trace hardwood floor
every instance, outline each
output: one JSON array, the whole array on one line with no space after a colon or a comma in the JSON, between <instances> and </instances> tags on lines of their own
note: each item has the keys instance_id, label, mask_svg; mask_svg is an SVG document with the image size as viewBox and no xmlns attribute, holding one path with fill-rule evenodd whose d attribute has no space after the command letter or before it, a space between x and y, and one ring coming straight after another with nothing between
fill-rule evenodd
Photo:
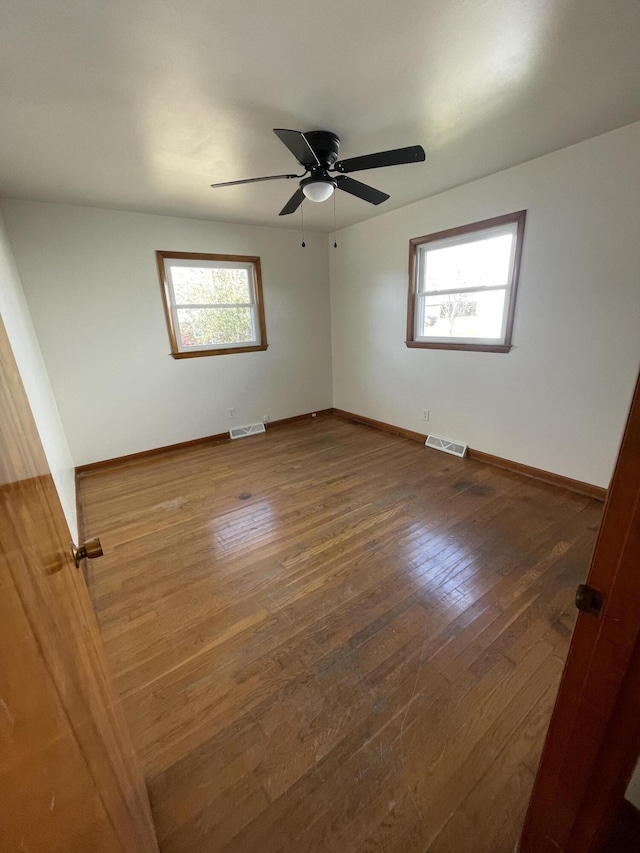
<instances>
[{"instance_id":1,"label":"hardwood floor","mask_svg":"<svg viewBox=\"0 0 640 853\"><path fill-rule=\"evenodd\" d=\"M268 853L318 851L325 853L513 853L574 622L573 593L586 572L602 509L598 501L472 460L459 460L404 439L329 417L301 423L228 444L198 447L83 476L81 484L86 536L100 535L106 557L90 565L89 584L130 727L148 782L162 853Z\"/></svg>"}]
</instances>

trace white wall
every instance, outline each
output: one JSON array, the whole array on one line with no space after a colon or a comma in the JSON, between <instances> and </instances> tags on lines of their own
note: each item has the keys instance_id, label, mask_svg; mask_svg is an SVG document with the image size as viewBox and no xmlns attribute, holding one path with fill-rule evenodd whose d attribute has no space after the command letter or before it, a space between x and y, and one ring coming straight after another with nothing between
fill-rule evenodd
<instances>
[{"instance_id":1,"label":"white wall","mask_svg":"<svg viewBox=\"0 0 640 853\"><path fill-rule=\"evenodd\" d=\"M234 424L241 425L268 416L274 420L332 406L330 320L327 247L324 235L307 234L305 250L296 231L50 204L5 201L2 206L10 240L76 466L229 430L228 407L236 408ZM174 360L170 352L154 251L160 250L259 255L261 260L269 349L263 352Z\"/></svg>"},{"instance_id":2,"label":"white wall","mask_svg":"<svg viewBox=\"0 0 640 853\"><path fill-rule=\"evenodd\" d=\"M3 221L0 217L0 311L30 405L72 538L77 542L77 526L74 467L68 445L26 301L19 276L7 238Z\"/></svg>"},{"instance_id":3,"label":"white wall","mask_svg":"<svg viewBox=\"0 0 640 853\"><path fill-rule=\"evenodd\" d=\"M330 249L333 352L334 406L417 431L438 433L468 442L470 447L601 486L608 486L640 360L640 245L637 228L640 205L640 122L340 231L338 250ZM408 239L522 209L528 210L512 349L508 355L405 348L408 253ZM430 409L430 423L421 421L421 408Z\"/></svg>"},{"instance_id":4,"label":"white wall","mask_svg":"<svg viewBox=\"0 0 640 853\"><path fill-rule=\"evenodd\" d=\"M640 762L635 770L626 792L626 799L630 801L637 809L640 809Z\"/></svg>"},{"instance_id":5,"label":"white wall","mask_svg":"<svg viewBox=\"0 0 640 853\"><path fill-rule=\"evenodd\" d=\"M40 203L5 201L2 206L8 233L74 460L78 465L227 430L226 409L235 406L237 425L269 415L274 419L332 406L423 432L422 407L430 409L429 431L465 440L474 448L602 486L608 484L640 358L640 243L636 233L640 192L640 124L635 124L340 231L336 251L319 234L308 235L306 250L294 231ZM404 346L409 238L523 208L528 212L512 352L501 354L408 349ZM154 258L155 249L252 254L262 256L269 348L266 352L181 360L171 359ZM327 288L329 256L331 264L331 331ZM333 399L331 369L331 334L333 342Z\"/></svg>"}]
</instances>

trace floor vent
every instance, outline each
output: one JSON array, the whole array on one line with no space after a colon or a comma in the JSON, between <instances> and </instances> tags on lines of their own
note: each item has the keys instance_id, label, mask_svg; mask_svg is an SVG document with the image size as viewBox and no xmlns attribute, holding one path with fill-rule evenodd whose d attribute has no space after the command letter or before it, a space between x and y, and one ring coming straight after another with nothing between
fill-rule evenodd
<instances>
[{"instance_id":1,"label":"floor vent","mask_svg":"<svg viewBox=\"0 0 640 853\"><path fill-rule=\"evenodd\" d=\"M449 439L434 435L428 435L425 444L429 447L454 455L461 457L466 455L468 445Z\"/></svg>"},{"instance_id":2,"label":"floor vent","mask_svg":"<svg viewBox=\"0 0 640 853\"><path fill-rule=\"evenodd\" d=\"M236 439L260 433L265 433L266 431L264 423L260 422L243 426L232 427L229 432L231 439Z\"/></svg>"}]
</instances>

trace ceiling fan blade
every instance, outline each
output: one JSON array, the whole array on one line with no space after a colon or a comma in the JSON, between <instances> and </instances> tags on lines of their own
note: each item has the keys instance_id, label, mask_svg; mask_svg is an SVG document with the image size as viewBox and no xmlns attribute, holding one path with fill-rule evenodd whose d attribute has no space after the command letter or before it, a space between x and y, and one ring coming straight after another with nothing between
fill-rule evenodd
<instances>
[{"instance_id":1,"label":"ceiling fan blade","mask_svg":"<svg viewBox=\"0 0 640 853\"><path fill-rule=\"evenodd\" d=\"M213 188L232 186L279 179L303 178L306 172L301 175L289 174L278 175L231 181L227 182L216 183L209 185Z\"/></svg>"},{"instance_id":2,"label":"ceiling fan blade","mask_svg":"<svg viewBox=\"0 0 640 853\"><path fill-rule=\"evenodd\" d=\"M307 167L321 165L317 156L304 134L299 131L283 129L274 129L274 132L291 152L301 165Z\"/></svg>"},{"instance_id":3,"label":"ceiling fan blade","mask_svg":"<svg viewBox=\"0 0 640 853\"><path fill-rule=\"evenodd\" d=\"M391 196L368 185L353 179L346 176L338 176L336 179L337 183L337 187L372 204L377 205L387 200Z\"/></svg>"},{"instance_id":4,"label":"ceiling fan blade","mask_svg":"<svg viewBox=\"0 0 640 853\"><path fill-rule=\"evenodd\" d=\"M347 159L336 163L332 170L344 173L423 161L427 158L424 149L418 145L371 154Z\"/></svg>"},{"instance_id":5,"label":"ceiling fan blade","mask_svg":"<svg viewBox=\"0 0 640 853\"><path fill-rule=\"evenodd\" d=\"M279 215L281 216L290 214L294 212L300 205L304 199L304 195L301 189L298 189L289 200L280 212Z\"/></svg>"}]
</instances>

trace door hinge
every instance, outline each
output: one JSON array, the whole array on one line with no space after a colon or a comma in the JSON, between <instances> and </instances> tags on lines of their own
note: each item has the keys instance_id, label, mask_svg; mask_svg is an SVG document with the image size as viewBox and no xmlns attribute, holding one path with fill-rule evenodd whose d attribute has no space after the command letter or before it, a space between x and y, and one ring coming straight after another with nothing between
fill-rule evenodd
<instances>
[{"instance_id":1,"label":"door hinge","mask_svg":"<svg viewBox=\"0 0 640 853\"><path fill-rule=\"evenodd\" d=\"M584 613L598 617L601 615L602 608L604 601L604 596L599 590L584 584L580 584L577 588L575 598L575 604L578 610Z\"/></svg>"}]
</instances>

